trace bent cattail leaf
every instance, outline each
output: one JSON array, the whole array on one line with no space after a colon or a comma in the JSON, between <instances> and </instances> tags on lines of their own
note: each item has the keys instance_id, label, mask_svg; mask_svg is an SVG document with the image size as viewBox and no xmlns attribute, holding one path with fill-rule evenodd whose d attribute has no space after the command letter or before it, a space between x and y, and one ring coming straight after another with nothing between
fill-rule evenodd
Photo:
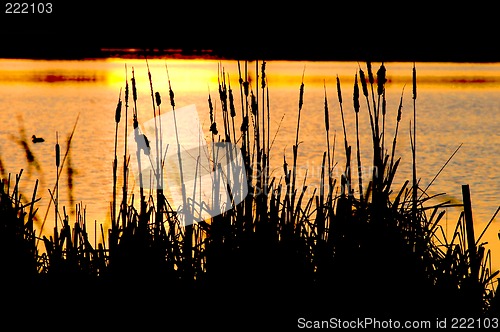
<instances>
[{"instance_id":1,"label":"bent cattail leaf","mask_svg":"<svg viewBox=\"0 0 500 332\"><path fill-rule=\"evenodd\" d=\"M355 75L354 89L353 94L353 103L355 112L358 113L360 108L359 97L359 88L358 84L357 73Z\"/></svg>"}]
</instances>

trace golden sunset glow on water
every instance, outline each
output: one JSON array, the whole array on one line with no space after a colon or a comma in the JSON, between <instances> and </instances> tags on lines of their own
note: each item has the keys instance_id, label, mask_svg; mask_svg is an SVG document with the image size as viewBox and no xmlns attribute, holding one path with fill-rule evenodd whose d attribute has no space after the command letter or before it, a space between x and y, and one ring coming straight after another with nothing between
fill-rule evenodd
<instances>
[{"instance_id":1,"label":"golden sunset glow on water","mask_svg":"<svg viewBox=\"0 0 500 332\"><path fill-rule=\"evenodd\" d=\"M268 230L279 239L288 236L312 236L305 252L307 264L323 258L315 251L333 247L340 256L343 252L330 244L329 240L347 244L350 251L367 250L368 256L341 257L338 261L359 275L376 275L381 271L394 274L389 278L379 277L377 282L400 287L407 286L400 276L417 279L410 266L415 255L392 250L390 234L372 230L376 222L358 225L359 219L344 225L341 220L346 188L352 189L350 211L357 219L359 210L371 217L382 212L411 214L412 153L414 117L416 113L416 162L422 217L434 226L427 236L433 238L432 249L440 259L451 252L449 241L465 245L470 226L465 224L462 186L469 184L476 246L484 245L488 273L500 269L499 215L492 219L500 204L500 147L498 143L500 124L495 120L500 111L500 63L423 63L399 62L373 63L374 73L383 66L387 69L383 93L378 93L375 81L368 97L358 90L360 109L355 111L355 82L359 83L360 68L366 73L366 63L351 61L247 61L202 59L145 59L106 58L79 60L46 60L0 59L0 142L1 178L12 178L21 170L20 192L27 203L38 179L35 228L42 246L63 226L63 215L73 223L85 225L89 244L104 253L113 246L111 235L124 216L128 216L130 225L140 225L142 219L135 217L132 207L139 210L141 194L146 198L149 216L155 216L159 191L165 197L171 210L160 227L157 220L148 224L154 231L154 236L164 236L170 240L188 234L182 245L193 245L193 253L168 263L174 274L185 268L185 262L199 262L198 279L208 259L200 256L209 241L220 241L214 255L237 239L237 232ZM215 157L206 152L207 164L197 161L181 173L180 152L194 160L195 153L173 139L188 136L208 150L211 143L229 141L251 158L236 165L247 171L252 186L243 189L235 179L241 170L216 182L216 171L208 166ZM366 196L372 201L373 179L381 166L375 166L372 111L383 106L378 119L381 144L387 157L385 167L400 158L397 170L386 193L390 203L387 207L364 208ZM271 272L265 275L274 280L295 280L299 269L266 253L275 239L257 238L258 246L246 253L251 272L263 261ZM256 199L249 208L241 194L259 190L259 175L285 190L291 190L292 167L295 163L295 196L285 191L265 203L267 211L258 211L262 201ZM57 167L54 146L60 146L63 162L57 197L59 217L55 216L54 195ZM258 278L240 266L233 269L221 263L228 278L237 285L241 275ZM126 214L120 210L125 159L128 166L126 198L131 207ZM159 188L155 165L162 150L162 168L166 168L165 188ZM160 140L167 148L158 146L156 119L160 114L169 119ZM229 220L226 226L235 227L234 234L206 234L220 226L218 220ZM405 240L418 235L418 228L405 223L399 220ZM217 183L217 190L200 186L198 171ZM330 174L336 182L330 193L323 165L331 157ZM230 116L221 98L230 90L233 108ZM412 93L412 67L417 71L417 99ZM327 271L325 278L337 278L339 287L346 283L339 274ZM185 250L167 246L167 259ZM124 268L133 278L145 263L139 259L133 273ZM125 237L141 233L138 227L129 232L118 230ZM206 221L195 219L196 208L205 213ZM117 159L116 182L112 180L115 150ZM177 227L171 219L172 215L185 217ZM333 229L339 232L354 230L355 234L337 236ZM269 166L263 170L259 168L265 161L259 158L269 158ZM269 186L267 195L276 195L278 188ZM385 291L376 284L372 289L380 296ZM255 153L260 143L265 152L258 157ZM44 142L34 143L31 135L44 138ZM148 136L149 141L139 141L139 132ZM377 263L381 257L388 257L390 263ZM488 281L488 287L498 285L494 279ZM182 180L185 174L193 176L194 180ZM178 153L166 154L170 146ZM227 84L228 91L221 90L221 83ZM395 160L388 162L393 148ZM236 200L242 205L228 208ZM373 254L370 245L381 250ZM239 82L248 82L247 91ZM202 200L210 196L212 205ZM289 204L304 204L292 209ZM117 122L117 104L121 107ZM265 81L261 77L265 64Z\"/></svg>"}]
</instances>

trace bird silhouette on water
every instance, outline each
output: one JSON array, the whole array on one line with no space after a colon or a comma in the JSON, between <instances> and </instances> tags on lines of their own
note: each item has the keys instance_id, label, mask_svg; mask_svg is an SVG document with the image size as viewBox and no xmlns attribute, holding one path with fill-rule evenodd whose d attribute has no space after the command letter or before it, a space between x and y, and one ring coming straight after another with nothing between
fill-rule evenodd
<instances>
[{"instance_id":1,"label":"bird silhouette on water","mask_svg":"<svg viewBox=\"0 0 500 332\"><path fill-rule=\"evenodd\" d=\"M32 142L35 143L41 143L45 141L44 138L38 137L37 137L34 135L32 135Z\"/></svg>"}]
</instances>

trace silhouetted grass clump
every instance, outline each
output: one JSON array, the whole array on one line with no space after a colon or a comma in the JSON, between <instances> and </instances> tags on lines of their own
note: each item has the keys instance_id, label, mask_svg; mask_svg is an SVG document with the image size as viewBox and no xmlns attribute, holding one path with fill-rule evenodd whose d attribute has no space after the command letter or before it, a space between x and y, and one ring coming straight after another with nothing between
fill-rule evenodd
<instances>
[{"instance_id":1,"label":"silhouetted grass clump","mask_svg":"<svg viewBox=\"0 0 500 332\"><path fill-rule=\"evenodd\" d=\"M121 90L115 113L115 143L122 129L125 137L122 170L118 164L119 152L115 146L113 170L112 226L107 232L101 228L102 241L95 247L89 242L84 214L77 208L77 220L71 222L65 212L57 215L53 236L39 238L33 227L36 188L29 203L22 203L19 185L21 174L3 181L0 206L0 251L3 274L9 277L3 288L21 296L39 296L42 303L50 303L56 313L64 306L66 314L83 310L90 318L98 316L107 322L150 321L161 320L165 326L229 326L269 324L295 327L299 316L312 320L366 317L388 318L498 317L500 313L497 276L499 271L491 271L489 251L475 234L468 185L463 185L463 209L452 237L446 237L440 223L450 202L434 202L437 196L429 196L418 180L416 160L417 149L416 70L414 65L412 86L413 120L410 131L412 155L412 178L396 188L393 182L400 160L395 154L403 103L403 93L397 113L394 138L386 137L390 113L386 108L386 69L383 62L375 74L370 61L356 73L352 94L356 123L356 143L353 147L346 134L341 83L337 77L337 98L344 128L343 147L346 163L341 178L334 178L335 144L331 142L329 120L331 109L325 88L324 108L326 140L320 187L309 189L305 180L297 177L300 122L305 90L302 80L297 109L297 127L292 156L283 155L282 175L278 178L269 176L271 147L269 97L265 62L256 62L254 86L250 84L248 63L238 64L238 92L232 90L228 74L220 69L218 92L223 121L217 124L213 112L212 95L208 95L212 140L237 144L242 151L249 193L241 203L207 221L187 223L171 205L162 192L164 156L157 154L154 179L157 186L148 196L141 184L138 200L128 187L129 153L136 153L127 144L127 122L120 128L123 107L126 120L131 106L135 133L141 136L137 108L137 94L134 70L131 77L132 101L129 95L129 79L125 83L124 101ZM368 116L372 132L373 159L361 161L357 120L360 116ZM154 90L152 78L148 68L154 118L160 117L162 104L160 93ZM175 110L174 93L169 80L169 106ZM118 170L124 174L120 199L117 178ZM182 207L184 216L194 213L187 204ZM367 184L362 169L372 169ZM37 247L38 240L42 241L44 249ZM155 127L160 136L162 127Z\"/></svg>"}]
</instances>

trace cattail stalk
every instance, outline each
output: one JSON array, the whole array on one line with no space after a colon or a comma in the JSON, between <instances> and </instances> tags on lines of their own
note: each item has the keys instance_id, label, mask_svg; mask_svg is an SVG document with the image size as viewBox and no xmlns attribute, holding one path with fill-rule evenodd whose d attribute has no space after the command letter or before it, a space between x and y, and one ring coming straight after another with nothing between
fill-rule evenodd
<instances>
[{"instance_id":1,"label":"cattail stalk","mask_svg":"<svg viewBox=\"0 0 500 332\"><path fill-rule=\"evenodd\" d=\"M129 92L128 73L127 66L125 63L125 114L124 137L124 143L123 166L123 172L122 203L121 209L122 213L122 226L124 229L126 225L127 207L127 180L128 168L127 155L128 133L128 119L129 97Z\"/></svg>"},{"instance_id":2,"label":"cattail stalk","mask_svg":"<svg viewBox=\"0 0 500 332\"><path fill-rule=\"evenodd\" d=\"M116 224L116 193L117 171L117 148L118 132L118 128L121 116L122 103L121 96L121 87L120 89L119 96L115 112L115 127L114 150L113 173L113 186L112 209L112 214L111 218L112 222L112 228L115 229L117 225Z\"/></svg>"},{"instance_id":3,"label":"cattail stalk","mask_svg":"<svg viewBox=\"0 0 500 332\"><path fill-rule=\"evenodd\" d=\"M412 203L413 201L412 208L413 219L415 222L416 227L417 215L417 199L418 193L417 180L416 157L416 100L417 96L416 89L416 70L415 63L413 63L412 74L412 88L413 96L412 94L413 104L413 128L412 151L412 173L413 179Z\"/></svg>"},{"instance_id":4,"label":"cattail stalk","mask_svg":"<svg viewBox=\"0 0 500 332\"><path fill-rule=\"evenodd\" d=\"M326 134L327 156L327 169L328 173L327 174L329 182L329 194L330 196L332 190L330 178L331 178L331 158L330 147L329 128L330 130L329 123L329 112L327 94L325 80L324 82L324 114L325 128Z\"/></svg>"},{"instance_id":5,"label":"cattail stalk","mask_svg":"<svg viewBox=\"0 0 500 332\"><path fill-rule=\"evenodd\" d=\"M362 169L360 149L359 130L359 112L360 108L359 97L359 89L357 73L355 75L355 79L353 93L353 103L355 112L356 132L357 157L358 169L358 179L360 195L360 201L363 202L363 192L362 173Z\"/></svg>"},{"instance_id":6,"label":"cattail stalk","mask_svg":"<svg viewBox=\"0 0 500 332\"><path fill-rule=\"evenodd\" d=\"M136 152L138 164L140 193L140 215L145 217L145 211L146 205L144 193L143 177L142 172L141 154L140 153L141 149L139 145L141 145L145 142L141 142L140 139L138 120L138 116L137 101L138 98L137 91L134 66L132 68L132 76L131 80L132 84L132 92L134 105L133 114L133 122L134 134L137 144L138 142L138 147Z\"/></svg>"},{"instance_id":7,"label":"cattail stalk","mask_svg":"<svg viewBox=\"0 0 500 332\"><path fill-rule=\"evenodd\" d=\"M396 125L395 132L393 140L391 156L390 165L389 170L392 170L394 163L394 158L396 147L397 137L399 128L399 124L401 120L402 114L403 100L404 86L400 98L400 102L398 108Z\"/></svg>"},{"instance_id":8,"label":"cattail stalk","mask_svg":"<svg viewBox=\"0 0 500 332\"><path fill-rule=\"evenodd\" d=\"M55 227L57 233L58 215L58 206L59 186L59 177L60 157L60 146L58 142L58 132L56 132L56 138L55 153L56 173L56 183L55 198L54 202L55 206Z\"/></svg>"},{"instance_id":9,"label":"cattail stalk","mask_svg":"<svg viewBox=\"0 0 500 332\"><path fill-rule=\"evenodd\" d=\"M351 148L348 144L344 115L343 108L343 103L341 87L340 80L338 76L338 74L336 78L337 88L337 92L341 115L343 129L344 137L344 143L346 159L346 172L345 170L346 176L347 186L347 190L349 197L351 194L351 175L350 162Z\"/></svg>"},{"instance_id":10,"label":"cattail stalk","mask_svg":"<svg viewBox=\"0 0 500 332\"><path fill-rule=\"evenodd\" d=\"M298 112L297 125L295 143L293 147L293 163L292 176L291 191L289 194L293 195L292 198L292 207L293 209L295 192L296 173L297 163L299 135L301 112L303 104L304 92L304 78L305 68L304 66L301 83L299 91Z\"/></svg>"}]
</instances>

